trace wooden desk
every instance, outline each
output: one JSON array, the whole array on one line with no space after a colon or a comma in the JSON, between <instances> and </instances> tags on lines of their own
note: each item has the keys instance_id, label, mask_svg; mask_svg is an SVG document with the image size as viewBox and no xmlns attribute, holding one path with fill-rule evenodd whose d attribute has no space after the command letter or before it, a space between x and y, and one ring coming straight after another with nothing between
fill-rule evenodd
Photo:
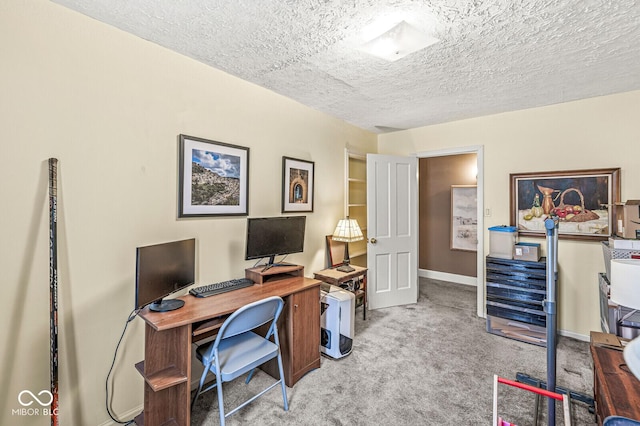
<instances>
[{"instance_id":1,"label":"wooden desk","mask_svg":"<svg viewBox=\"0 0 640 426\"><path fill-rule=\"evenodd\" d=\"M323 282L337 286L351 280L359 280L361 286L356 290L352 290L356 297L356 301L361 300L363 308L363 319L366 320L367 302L367 290L366 286L367 280L367 268L353 265L349 265L355 270L351 272L341 272L334 268L325 269L314 274L314 278L323 281Z\"/></svg>"},{"instance_id":2,"label":"wooden desk","mask_svg":"<svg viewBox=\"0 0 640 426\"><path fill-rule=\"evenodd\" d=\"M635 420L640 420L640 381L628 369L624 360L622 351L593 345L590 347L593 360L594 380L594 397L596 405L596 413L599 426L607 416L613 415L626 417Z\"/></svg>"},{"instance_id":3,"label":"wooden desk","mask_svg":"<svg viewBox=\"0 0 640 426\"><path fill-rule=\"evenodd\" d=\"M136 424L159 425L170 424L190 426L191 350L194 330L211 329L216 327L215 318L230 314L244 305L271 296L280 296L285 300L285 306L278 321L278 325L286 386L292 387L305 373L320 367L320 281L303 277L291 277L252 286L206 298L198 298L188 295L179 298L186 302L182 308L168 312L151 312L147 307L138 314L146 322L145 333L145 360L135 366L145 379L143 416L136 417ZM264 371L271 372L269 365Z\"/></svg>"}]
</instances>

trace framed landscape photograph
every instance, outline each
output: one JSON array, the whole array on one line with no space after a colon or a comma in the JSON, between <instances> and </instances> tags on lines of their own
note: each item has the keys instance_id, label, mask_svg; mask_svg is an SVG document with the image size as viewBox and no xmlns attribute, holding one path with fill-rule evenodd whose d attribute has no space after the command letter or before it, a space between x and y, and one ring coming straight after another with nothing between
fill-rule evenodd
<instances>
[{"instance_id":1,"label":"framed landscape photograph","mask_svg":"<svg viewBox=\"0 0 640 426\"><path fill-rule=\"evenodd\" d=\"M179 200L178 217L230 215L248 215L248 188L249 148L183 135L179 135Z\"/></svg>"},{"instance_id":2,"label":"framed landscape photograph","mask_svg":"<svg viewBox=\"0 0 640 426\"><path fill-rule=\"evenodd\" d=\"M620 168L569 171L520 173L510 175L510 217L512 226L517 226L519 235L545 237L544 220L552 215L558 217L558 237L566 239L589 240L599 241L604 240L615 233L615 225L611 214L613 205L620 200Z\"/></svg>"},{"instance_id":3,"label":"framed landscape photograph","mask_svg":"<svg viewBox=\"0 0 640 426\"><path fill-rule=\"evenodd\" d=\"M293 212L313 212L314 184L314 162L307 161L288 157L283 157L283 166L282 179L283 183L282 192L282 213Z\"/></svg>"},{"instance_id":4,"label":"framed landscape photograph","mask_svg":"<svg viewBox=\"0 0 640 426\"><path fill-rule=\"evenodd\" d=\"M477 185L451 185L451 250L473 251L477 251Z\"/></svg>"}]
</instances>

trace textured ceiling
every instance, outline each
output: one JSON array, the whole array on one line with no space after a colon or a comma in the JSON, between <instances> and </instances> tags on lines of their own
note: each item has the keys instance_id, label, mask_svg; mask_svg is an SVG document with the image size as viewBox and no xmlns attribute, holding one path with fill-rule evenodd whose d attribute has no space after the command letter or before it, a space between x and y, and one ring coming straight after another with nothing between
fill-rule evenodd
<instances>
[{"instance_id":1,"label":"textured ceiling","mask_svg":"<svg viewBox=\"0 0 640 426\"><path fill-rule=\"evenodd\" d=\"M53 0L59 4L296 100L308 106L374 132L404 129L503 112L640 89L640 3L632 0L423 0L115 0ZM403 19L426 34L440 39L439 43L394 62L387 62L359 51L356 47L374 37L362 33L372 26L392 27Z\"/></svg>"}]
</instances>

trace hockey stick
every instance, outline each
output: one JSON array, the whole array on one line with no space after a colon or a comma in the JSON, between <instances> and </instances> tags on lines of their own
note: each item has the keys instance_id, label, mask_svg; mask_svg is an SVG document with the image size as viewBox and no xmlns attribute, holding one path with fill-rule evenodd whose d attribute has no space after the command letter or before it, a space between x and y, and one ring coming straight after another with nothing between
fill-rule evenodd
<instances>
[{"instance_id":1,"label":"hockey stick","mask_svg":"<svg viewBox=\"0 0 640 426\"><path fill-rule=\"evenodd\" d=\"M50 407L51 423L52 426L58 426L58 325L57 310L58 306L57 291L58 284L57 261L57 158L49 158L48 162L49 168L49 212L50 216L49 239L49 245L50 281L49 285L50 293L50 374L52 399Z\"/></svg>"}]
</instances>

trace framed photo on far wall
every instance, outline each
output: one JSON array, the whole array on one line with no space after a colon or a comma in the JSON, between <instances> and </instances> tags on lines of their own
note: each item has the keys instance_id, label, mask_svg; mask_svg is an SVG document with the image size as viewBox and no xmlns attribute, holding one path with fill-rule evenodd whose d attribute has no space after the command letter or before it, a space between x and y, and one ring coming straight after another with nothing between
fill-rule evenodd
<instances>
[{"instance_id":1,"label":"framed photo on far wall","mask_svg":"<svg viewBox=\"0 0 640 426\"><path fill-rule=\"evenodd\" d=\"M283 157L283 165L282 180L283 184L282 193L282 213L295 212L313 212L314 186L314 162L307 161L288 157Z\"/></svg>"},{"instance_id":2,"label":"framed photo on far wall","mask_svg":"<svg viewBox=\"0 0 640 426\"><path fill-rule=\"evenodd\" d=\"M249 148L183 135L179 135L179 196L178 217L184 217L230 215L248 215L248 194Z\"/></svg>"},{"instance_id":3,"label":"framed photo on far wall","mask_svg":"<svg viewBox=\"0 0 640 426\"><path fill-rule=\"evenodd\" d=\"M558 216L558 237L562 239L588 240L597 241L605 240L616 232L612 216L612 206L620 200L620 168L568 171L542 172L510 174L511 192L510 196L511 214L511 226L517 226L519 235L546 237L544 222L549 216Z\"/></svg>"},{"instance_id":4,"label":"framed photo on far wall","mask_svg":"<svg viewBox=\"0 0 640 426\"><path fill-rule=\"evenodd\" d=\"M477 185L451 185L451 250L473 251L477 251Z\"/></svg>"}]
</instances>

